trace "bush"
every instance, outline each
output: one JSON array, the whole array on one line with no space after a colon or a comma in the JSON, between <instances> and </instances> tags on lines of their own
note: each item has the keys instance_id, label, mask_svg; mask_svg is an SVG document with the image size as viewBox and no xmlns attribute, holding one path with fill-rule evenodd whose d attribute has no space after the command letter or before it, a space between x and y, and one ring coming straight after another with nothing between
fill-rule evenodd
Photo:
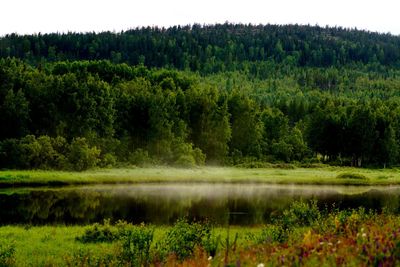
<instances>
[{"instance_id":1,"label":"bush","mask_svg":"<svg viewBox=\"0 0 400 267\"><path fill-rule=\"evenodd\" d=\"M216 236L213 235L211 231L206 231L205 236L203 237L201 245L205 251L209 256L214 257L216 254L218 247L218 246L220 243L221 236L220 235Z\"/></svg>"},{"instance_id":2,"label":"bush","mask_svg":"<svg viewBox=\"0 0 400 267\"><path fill-rule=\"evenodd\" d=\"M287 229L298 226L309 226L321 218L321 214L318 208L316 200L312 200L308 202L300 201L294 201L291 205L289 209L283 211L283 213L280 219L280 223L284 229Z\"/></svg>"},{"instance_id":3,"label":"bush","mask_svg":"<svg viewBox=\"0 0 400 267\"><path fill-rule=\"evenodd\" d=\"M116 157L113 154L107 153L103 155L101 160L100 162L100 166L105 168L109 168L115 166L117 162L117 161Z\"/></svg>"},{"instance_id":4,"label":"bush","mask_svg":"<svg viewBox=\"0 0 400 267\"><path fill-rule=\"evenodd\" d=\"M89 146L85 138L74 138L70 146L70 150L68 156L68 160L74 170L80 171L88 169L96 166L99 162L100 150L95 147L89 147Z\"/></svg>"},{"instance_id":5,"label":"bush","mask_svg":"<svg viewBox=\"0 0 400 267\"><path fill-rule=\"evenodd\" d=\"M15 265L15 246L13 245L8 245L0 243L0 266L11 266Z\"/></svg>"},{"instance_id":6,"label":"bush","mask_svg":"<svg viewBox=\"0 0 400 267\"><path fill-rule=\"evenodd\" d=\"M103 224L96 223L91 226L85 230L84 234L81 236L75 239L83 243L87 243L108 242L112 242L118 239L120 235L119 234L115 229L113 229L111 225L109 220L104 220Z\"/></svg>"},{"instance_id":7,"label":"bush","mask_svg":"<svg viewBox=\"0 0 400 267\"><path fill-rule=\"evenodd\" d=\"M366 220L368 218L368 214L366 213L364 208L358 208L360 209L349 210L345 210L337 212L334 219L335 225L335 231L338 232L344 232L353 233L357 231L362 222Z\"/></svg>"},{"instance_id":8,"label":"bush","mask_svg":"<svg viewBox=\"0 0 400 267\"><path fill-rule=\"evenodd\" d=\"M192 154L194 159L196 163L196 164L201 166L205 164L206 156L201 150L200 148L194 148Z\"/></svg>"},{"instance_id":9,"label":"bush","mask_svg":"<svg viewBox=\"0 0 400 267\"><path fill-rule=\"evenodd\" d=\"M129 155L129 163L139 166L142 166L148 164L153 162L149 156L148 151L142 149L138 149Z\"/></svg>"},{"instance_id":10,"label":"bush","mask_svg":"<svg viewBox=\"0 0 400 267\"><path fill-rule=\"evenodd\" d=\"M130 231L126 232L123 238L122 247L122 258L123 262L127 262L134 266L148 266L151 261L150 249L153 241L154 233L154 228L145 227L143 224L141 226L130 229Z\"/></svg>"},{"instance_id":11,"label":"bush","mask_svg":"<svg viewBox=\"0 0 400 267\"><path fill-rule=\"evenodd\" d=\"M178 167L194 167L196 164L195 160L192 155L181 155L174 161L174 165Z\"/></svg>"},{"instance_id":12,"label":"bush","mask_svg":"<svg viewBox=\"0 0 400 267\"><path fill-rule=\"evenodd\" d=\"M277 243L275 242L281 243L286 242L288 239L288 234L287 232L282 226L278 225L270 225L263 229L262 229L261 233L257 234L248 234L247 240L248 239L256 244L262 244Z\"/></svg>"},{"instance_id":13,"label":"bush","mask_svg":"<svg viewBox=\"0 0 400 267\"><path fill-rule=\"evenodd\" d=\"M18 140L16 139L7 139L0 143L0 165L9 167L27 169L25 168L44 169L63 169L67 167L65 155L67 154L68 149L68 145L65 139L61 137L52 138L45 135L37 138L32 135L28 135Z\"/></svg>"},{"instance_id":14,"label":"bush","mask_svg":"<svg viewBox=\"0 0 400 267\"><path fill-rule=\"evenodd\" d=\"M208 237L210 233L210 229L209 225L202 225L198 223L188 223L187 220L182 219L177 221L173 227L168 231L165 238L162 243L158 243L160 256L164 257L170 254L175 254L178 259L182 260L192 255L196 246L201 246L203 243L203 238ZM210 253L212 248L210 245Z\"/></svg>"},{"instance_id":15,"label":"bush","mask_svg":"<svg viewBox=\"0 0 400 267\"><path fill-rule=\"evenodd\" d=\"M182 167L193 167L196 165L204 165L205 161L205 156L199 148L193 148L193 145L190 143L186 143L180 140L177 141L173 143L173 156L172 163L177 166Z\"/></svg>"}]
</instances>

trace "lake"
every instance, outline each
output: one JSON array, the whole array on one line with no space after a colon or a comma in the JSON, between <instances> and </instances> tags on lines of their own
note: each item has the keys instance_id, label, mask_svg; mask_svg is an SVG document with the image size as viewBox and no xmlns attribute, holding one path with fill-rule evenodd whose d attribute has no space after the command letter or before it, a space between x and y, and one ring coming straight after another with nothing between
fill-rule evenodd
<instances>
[{"instance_id":1,"label":"lake","mask_svg":"<svg viewBox=\"0 0 400 267\"><path fill-rule=\"evenodd\" d=\"M400 186L369 187L365 186L330 186L288 185L246 184L175 183L131 184L39 188L0 189L0 225L17 224L85 224L102 221L108 218L113 221L124 220L135 223L143 222L159 225L166 225L174 223L178 218L186 217L191 220L207 220L218 225L257 225L269 222L273 217L278 215L295 200L302 200L316 199L321 209L342 209L363 207L380 211L384 208L396 213L400 213Z\"/></svg>"}]
</instances>

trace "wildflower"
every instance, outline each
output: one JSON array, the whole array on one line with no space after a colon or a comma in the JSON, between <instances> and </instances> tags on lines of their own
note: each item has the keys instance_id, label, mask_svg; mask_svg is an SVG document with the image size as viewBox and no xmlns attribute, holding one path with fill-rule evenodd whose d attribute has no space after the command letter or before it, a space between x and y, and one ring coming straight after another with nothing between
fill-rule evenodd
<instances>
[{"instance_id":1,"label":"wildflower","mask_svg":"<svg viewBox=\"0 0 400 267\"><path fill-rule=\"evenodd\" d=\"M324 245L324 242L321 242L318 244L323 245Z\"/></svg>"},{"instance_id":2,"label":"wildflower","mask_svg":"<svg viewBox=\"0 0 400 267\"><path fill-rule=\"evenodd\" d=\"M208 261L211 261L212 260L212 256L209 256L208 259Z\"/></svg>"},{"instance_id":3,"label":"wildflower","mask_svg":"<svg viewBox=\"0 0 400 267\"><path fill-rule=\"evenodd\" d=\"M362 236L364 239L366 237L366 233L363 233Z\"/></svg>"},{"instance_id":4,"label":"wildflower","mask_svg":"<svg viewBox=\"0 0 400 267\"><path fill-rule=\"evenodd\" d=\"M338 239L337 244L340 244L342 242L339 240Z\"/></svg>"},{"instance_id":5,"label":"wildflower","mask_svg":"<svg viewBox=\"0 0 400 267\"><path fill-rule=\"evenodd\" d=\"M330 242L327 244L330 246L334 245Z\"/></svg>"},{"instance_id":6,"label":"wildflower","mask_svg":"<svg viewBox=\"0 0 400 267\"><path fill-rule=\"evenodd\" d=\"M256 266L259 267L263 267L266 266L262 263L260 263Z\"/></svg>"}]
</instances>

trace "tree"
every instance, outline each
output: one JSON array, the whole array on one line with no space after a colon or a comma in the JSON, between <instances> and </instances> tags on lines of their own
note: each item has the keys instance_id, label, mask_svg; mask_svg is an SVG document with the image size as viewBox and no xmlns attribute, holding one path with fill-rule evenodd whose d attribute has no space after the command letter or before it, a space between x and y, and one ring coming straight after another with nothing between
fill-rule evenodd
<instances>
[{"instance_id":1,"label":"tree","mask_svg":"<svg viewBox=\"0 0 400 267\"><path fill-rule=\"evenodd\" d=\"M24 94L22 90L18 90L15 94L13 90L8 90L8 91L0 108L1 117L0 115L0 125L2 125L0 132L0 140L7 138L15 137L18 138L23 136L28 133L28 125L30 118L29 114L30 110L29 107L29 103Z\"/></svg>"}]
</instances>

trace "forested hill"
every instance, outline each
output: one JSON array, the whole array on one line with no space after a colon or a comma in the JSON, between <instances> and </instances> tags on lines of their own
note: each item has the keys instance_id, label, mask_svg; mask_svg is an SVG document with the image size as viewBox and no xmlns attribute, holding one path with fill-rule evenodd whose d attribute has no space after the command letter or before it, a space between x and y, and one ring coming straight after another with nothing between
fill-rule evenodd
<instances>
[{"instance_id":1,"label":"forested hill","mask_svg":"<svg viewBox=\"0 0 400 267\"><path fill-rule=\"evenodd\" d=\"M22 36L8 35L0 39L0 168L35 169L71 169L82 170L97 166L164 164L191 166L203 164L218 164L248 166L267 166L271 163L289 163L310 164L323 162L335 165L384 167L400 166L400 37L354 30L291 25L287 26L224 25L173 27L168 29L142 28L120 33L77 33Z\"/></svg>"},{"instance_id":2,"label":"forested hill","mask_svg":"<svg viewBox=\"0 0 400 267\"><path fill-rule=\"evenodd\" d=\"M106 32L100 33L80 33L21 35L11 34L0 38L0 58L17 57L34 64L44 61L75 60L92 60L107 59L115 63L127 63L133 65L141 63L148 67L167 67L185 70L199 71L204 74L236 70L244 70L255 72L259 72L265 62L283 63L287 65L319 67L368 64L395 67L400 67L400 36L339 28L291 25L280 26L276 25L257 25L229 24L222 24L203 26L199 25L170 27L166 29L154 27L138 28L119 33Z\"/></svg>"}]
</instances>

